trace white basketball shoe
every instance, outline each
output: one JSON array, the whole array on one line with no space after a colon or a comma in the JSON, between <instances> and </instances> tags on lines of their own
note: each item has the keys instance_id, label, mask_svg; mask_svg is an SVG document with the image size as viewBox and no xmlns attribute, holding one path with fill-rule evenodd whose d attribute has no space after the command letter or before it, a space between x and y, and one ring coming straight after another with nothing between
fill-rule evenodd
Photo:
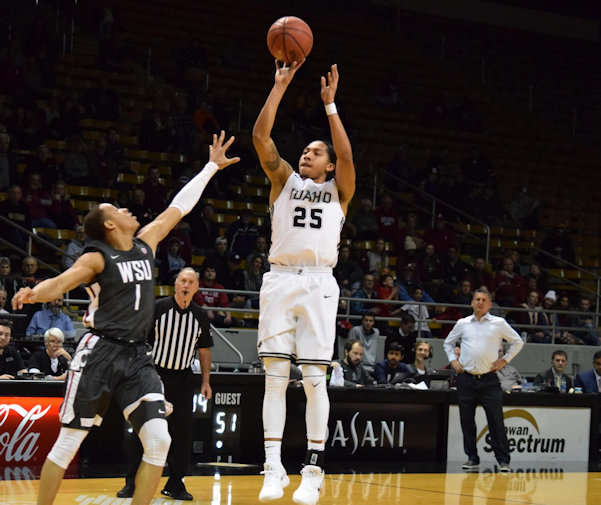
<instances>
[{"instance_id":1,"label":"white basketball shoe","mask_svg":"<svg viewBox=\"0 0 601 505\"><path fill-rule=\"evenodd\" d=\"M289 485L290 481L283 466L266 462L264 465L264 471L260 473L265 476L263 486L259 495L259 500L262 502L274 500L281 498L284 493L283 489Z\"/></svg>"},{"instance_id":2,"label":"white basketball shoe","mask_svg":"<svg viewBox=\"0 0 601 505\"><path fill-rule=\"evenodd\" d=\"M315 505L319 498L325 474L325 473L321 467L313 465L306 465L301 471L302 478L300 486L293 494L293 501L299 505Z\"/></svg>"}]
</instances>

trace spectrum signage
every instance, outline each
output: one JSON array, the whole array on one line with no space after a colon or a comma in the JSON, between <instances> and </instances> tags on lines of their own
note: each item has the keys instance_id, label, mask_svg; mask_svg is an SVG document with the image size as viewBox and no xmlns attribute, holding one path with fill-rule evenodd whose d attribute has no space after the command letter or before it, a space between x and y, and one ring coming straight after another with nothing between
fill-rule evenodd
<instances>
[{"instance_id":1,"label":"spectrum signage","mask_svg":"<svg viewBox=\"0 0 601 505\"><path fill-rule=\"evenodd\" d=\"M503 407L504 421L508 438L512 462L517 461L580 461L589 454L590 417L590 408L530 407ZM463 450L463 441L459 418L459 407L452 404L449 408L448 444L447 461L456 461L465 460L466 456ZM484 410L479 406L476 411L477 445L479 455L482 460L494 460L494 454L490 442L490 436ZM566 429L567 425L573 429Z\"/></svg>"}]
</instances>

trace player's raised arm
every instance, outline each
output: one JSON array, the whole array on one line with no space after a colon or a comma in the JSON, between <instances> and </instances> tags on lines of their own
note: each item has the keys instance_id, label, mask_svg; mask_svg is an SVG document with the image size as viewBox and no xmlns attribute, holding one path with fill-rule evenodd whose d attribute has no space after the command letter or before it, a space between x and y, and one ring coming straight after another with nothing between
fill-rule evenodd
<instances>
[{"instance_id":1,"label":"player's raised arm","mask_svg":"<svg viewBox=\"0 0 601 505\"><path fill-rule=\"evenodd\" d=\"M138 237L143 240L155 251L158 244L184 216L190 212L198 202L208 182L217 171L240 161L239 157L228 159L225 153L235 140L233 136L224 144L225 132L221 131L220 135L213 134L213 141L209 151L209 161L200 172L181 189L175 196L167 209L138 233Z\"/></svg>"},{"instance_id":2,"label":"player's raised arm","mask_svg":"<svg viewBox=\"0 0 601 505\"><path fill-rule=\"evenodd\" d=\"M355 190L356 177L351 144L336 108L334 101L335 95L338 87L339 77L338 69L335 63L331 68L326 77L321 76L321 97L325 107L331 133L332 142L337 159L336 166L336 182L340 197L340 204L346 215L348 205L354 194Z\"/></svg>"},{"instance_id":3,"label":"player's raised arm","mask_svg":"<svg viewBox=\"0 0 601 505\"><path fill-rule=\"evenodd\" d=\"M276 68L273 88L268 96L264 105L258 116L253 129L253 144L256 150L262 167L271 183L270 203L274 202L292 171L290 164L281 158L274 142L271 137L271 133L275 120L278 107L285 92L296 72L303 62L295 62L290 66L282 65L275 59Z\"/></svg>"}]
</instances>

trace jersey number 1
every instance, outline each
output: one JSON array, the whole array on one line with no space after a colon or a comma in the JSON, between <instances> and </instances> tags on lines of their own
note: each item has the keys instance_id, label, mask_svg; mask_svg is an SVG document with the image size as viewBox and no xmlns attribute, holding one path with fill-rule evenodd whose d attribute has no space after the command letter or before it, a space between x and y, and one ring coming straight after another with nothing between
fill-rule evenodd
<instances>
[{"instance_id":1,"label":"jersey number 1","mask_svg":"<svg viewBox=\"0 0 601 505\"><path fill-rule=\"evenodd\" d=\"M295 213L293 222L293 226L298 227L306 227L307 209L303 207L295 207ZM321 216L323 209L313 208L310 211L310 216L309 227L312 228L317 229L321 228L322 222Z\"/></svg>"}]
</instances>

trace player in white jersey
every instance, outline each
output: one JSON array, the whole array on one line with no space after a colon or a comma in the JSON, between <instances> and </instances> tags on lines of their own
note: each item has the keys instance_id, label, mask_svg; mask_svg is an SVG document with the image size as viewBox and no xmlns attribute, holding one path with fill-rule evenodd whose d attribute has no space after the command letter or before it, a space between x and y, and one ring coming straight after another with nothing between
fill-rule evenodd
<instances>
[{"instance_id":1,"label":"player in white jersey","mask_svg":"<svg viewBox=\"0 0 601 505\"><path fill-rule=\"evenodd\" d=\"M286 391L288 384L291 358L302 364L304 389L307 398L306 417L308 448L300 487L293 493L293 501L298 504L312 505L317 502L324 476L323 464L329 405L326 384L326 369L332 358L339 289L331 270L337 262L340 233L350 201L355 191L355 174L351 145L334 103L339 77L337 66L333 64L326 77L321 76L321 96L328 118L333 146L322 140L313 141L304 149L298 164L298 174L279 154L271 135L279 103L292 79L302 62L282 67L276 60L275 83L258 117L253 130L253 142L263 168L271 183L270 204L272 223L272 243L269 259L272 268L264 275L260 298L259 338L258 346L265 370L265 394L263 406L263 418L266 461L264 467L264 482L259 498L262 502L281 498L289 480L281 461L281 445L286 413ZM335 171L335 179L325 180Z\"/></svg>"}]
</instances>

